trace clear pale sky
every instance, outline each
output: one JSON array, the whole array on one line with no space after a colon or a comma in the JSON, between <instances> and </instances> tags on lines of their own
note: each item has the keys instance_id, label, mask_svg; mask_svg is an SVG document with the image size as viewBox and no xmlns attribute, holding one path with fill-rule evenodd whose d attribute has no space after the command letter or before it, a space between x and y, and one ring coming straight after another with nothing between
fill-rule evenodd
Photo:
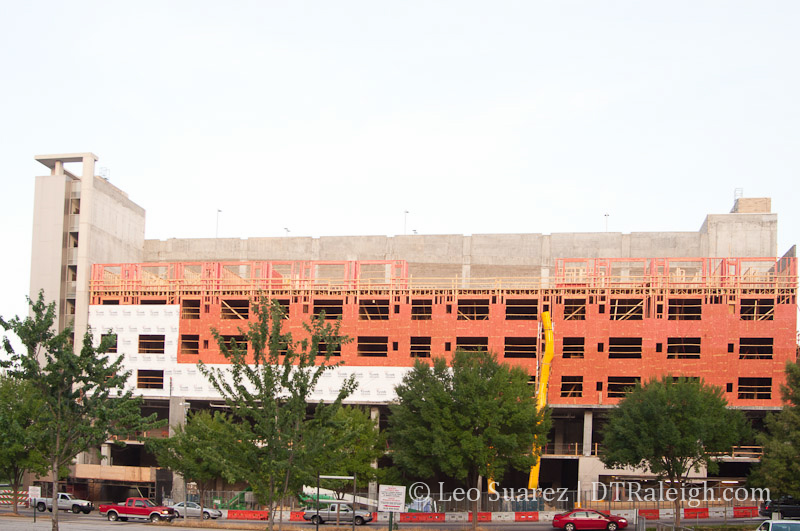
<instances>
[{"instance_id":1,"label":"clear pale sky","mask_svg":"<svg viewBox=\"0 0 800 531\"><path fill-rule=\"evenodd\" d=\"M708 213L728 213L738 187L749 197L769 196L779 217L779 254L800 240L797 181L800 170L800 1L782 1L406 1L144 2L5 2L0 35L0 150L3 165L0 210L5 236L0 271L0 316L23 314L28 290L34 178L49 171L34 161L34 155L92 151L113 183L147 210L146 238L214 237L219 208L219 237L278 236L294 236L427 234L604 231L607 216L609 231L697 231Z\"/></svg>"}]
</instances>

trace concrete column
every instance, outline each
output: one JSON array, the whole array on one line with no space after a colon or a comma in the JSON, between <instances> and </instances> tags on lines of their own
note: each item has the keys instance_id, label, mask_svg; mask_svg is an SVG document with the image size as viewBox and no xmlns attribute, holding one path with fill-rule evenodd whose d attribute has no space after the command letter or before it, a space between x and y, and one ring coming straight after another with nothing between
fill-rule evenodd
<instances>
[{"instance_id":1,"label":"concrete column","mask_svg":"<svg viewBox=\"0 0 800 531\"><path fill-rule=\"evenodd\" d=\"M378 496L378 487L377 482L373 481L369 483L368 490L368 498L371 500L377 500ZM370 409L370 417L377 427L379 424L379 420L380 412L378 406L372 406ZM371 463L372 468L378 469L378 464L377 459Z\"/></svg>"},{"instance_id":2,"label":"concrete column","mask_svg":"<svg viewBox=\"0 0 800 531\"><path fill-rule=\"evenodd\" d=\"M171 397L169 401L169 436L175 435L175 426L184 426L186 422L186 416L190 404L185 401L183 397ZM185 490L185 483L182 476L173 472L172 485L172 497L176 502L185 500L186 493Z\"/></svg>"},{"instance_id":3,"label":"concrete column","mask_svg":"<svg viewBox=\"0 0 800 531\"><path fill-rule=\"evenodd\" d=\"M583 456L590 456L592 451L592 442L593 420L593 411L589 409L584 411L583 438Z\"/></svg>"},{"instance_id":4,"label":"concrete column","mask_svg":"<svg viewBox=\"0 0 800 531\"><path fill-rule=\"evenodd\" d=\"M100 461L101 466L110 466L113 464L111 460L111 445L107 443L102 444L100 449L101 455L101 463Z\"/></svg>"},{"instance_id":5,"label":"concrete column","mask_svg":"<svg viewBox=\"0 0 800 531\"><path fill-rule=\"evenodd\" d=\"M74 331L74 343L78 349L82 343L82 339L87 330L89 299L89 284L91 272L92 257L90 255L94 208L93 202L94 198L94 177L95 157L90 155L84 155L82 173L80 181L81 195L81 212L79 216L77 274L75 304Z\"/></svg>"}]
</instances>

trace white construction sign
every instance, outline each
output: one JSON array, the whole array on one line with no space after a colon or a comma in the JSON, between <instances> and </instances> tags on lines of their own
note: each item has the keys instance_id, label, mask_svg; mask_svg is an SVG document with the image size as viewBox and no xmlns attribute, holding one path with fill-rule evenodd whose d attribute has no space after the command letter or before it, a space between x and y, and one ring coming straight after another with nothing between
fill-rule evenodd
<instances>
[{"instance_id":1,"label":"white construction sign","mask_svg":"<svg viewBox=\"0 0 800 531\"><path fill-rule=\"evenodd\" d=\"M378 512L401 512L404 511L406 487L404 486L386 485L379 485Z\"/></svg>"}]
</instances>

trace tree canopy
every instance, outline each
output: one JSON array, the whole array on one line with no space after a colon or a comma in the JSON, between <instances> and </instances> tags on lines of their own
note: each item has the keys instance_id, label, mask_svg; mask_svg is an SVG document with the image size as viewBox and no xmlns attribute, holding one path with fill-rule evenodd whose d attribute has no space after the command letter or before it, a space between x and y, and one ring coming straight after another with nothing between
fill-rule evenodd
<instances>
[{"instance_id":1,"label":"tree canopy","mask_svg":"<svg viewBox=\"0 0 800 531\"><path fill-rule=\"evenodd\" d=\"M446 358L434 358L430 364L419 359L397 388L398 401L390 406L389 429L393 461L401 469L416 477L430 478L440 473L457 480L465 480L471 485L477 485L481 477L490 477L499 483L508 468L526 470L536 463L538 455L531 455L535 436L544 441L549 430L549 418L546 411L538 411L527 371L498 361L493 353L456 350L449 367Z\"/></svg>"},{"instance_id":2,"label":"tree canopy","mask_svg":"<svg viewBox=\"0 0 800 531\"><path fill-rule=\"evenodd\" d=\"M229 363L226 367L210 367L200 362L199 369L225 400L233 415L240 421L244 430L238 450L228 461L234 476L247 481L261 503L273 508L277 500L291 493L297 494L311 466L307 438L312 423L308 416L308 403L319 380L325 372L339 365L330 358L347 339L339 334L339 321L328 322L322 314L303 326L308 337L298 340L281 330L285 314L282 305L262 299L253 305L255 320L245 329L239 329L246 339L246 344L228 343L218 332L214 331L222 353ZM332 404L317 404L315 416L328 415L356 388L352 377L345 380ZM269 527L273 528L275 510L270 512Z\"/></svg>"},{"instance_id":3,"label":"tree canopy","mask_svg":"<svg viewBox=\"0 0 800 531\"><path fill-rule=\"evenodd\" d=\"M195 482L199 489L201 510L205 492L212 489L218 478L224 478L231 481L236 481L227 464L230 455L234 452L240 437L241 428L233 423L227 414L218 411L213 413L204 410L190 414L185 425L174 426L174 435L166 439L152 438L147 441L147 446L154 454L160 466L170 469L182 476L185 482Z\"/></svg>"},{"instance_id":4,"label":"tree canopy","mask_svg":"<svg viewBox=\"0 0 800 531\"><path fill-rule=\"evenodd\" d=\"M311 466L309 470L314 476L306 476L305 483L314 485L316 472L325 475L356 475L359 488L379 478L379 470L372 466L385 452L386 438L368 412L356 407L347 406L338 408L329 415L316 415L307 439ZM335 480L322 480L321 485L325 488L329 488L340 493L352 491L353 481Z\"/></svg>"},{"instance_id":5,"label":"tree canopy","mask_svg":"<svg viewBox=\"0 0 800 531\"><path fill-rule=\"evenodd\" d=\"M664 376L632 389L611 412L603 433L603 452L600 459L611 468L638 467L668 480L679 490L692 470L700 471L705 466L712 474L719 467L711 455L718 452L727 452L748 433L747 423L740 411L729 409L721 389L696 380ZM680 522L680 498L675 497L675 521Z\"/></svg>"},{"instance_id":6,"label":"tree canopy","mask_svg":"<svg viewBox=\"0 0 800 531\"><path fill-rule=\"evenodd\" d=\"M800 500L800 361L787 361L786 368L787 383L781 387L782 397L786 405L779 413L767 415L765 419L765 432L757 435L756 440L763 448L764 453L760 464L754 471L751 480L758 485L769 488L773 496L788 495Z\"/></svg>"},{"instance_id":7,"label":"tree canopy","mask_svg":"<svg viewBox=\"0 0 800 531\"><path fill-rule=\"evenodd\" d=\"M2 439L0 446L0 474L9 480L13 493L20 491L24 473L31 472L42 475L48 471L48 462L42 452L44 436L40 420L43 414L43 404L36 390L29 382L0 374L0 432ZM18 513L16 496L12 502L12 512Z\"/></svg>"},{"instance_id":8,"label":"tree canopy","mask_svg":"<svg viewBox=\"0 0 800 531\"><path fill-rule=\"evenodd\" d=\"M133 396L132 391L123 389L130 373L122 370L122 355L112 362L106 355L114 340L113 336L104 337L97 348L90 333L84 335L80 350L76 352L72 344L72 330L68 327L60 332L55 331L55 305L44 303L44 296L41 291L36 301L28 300L32 314L20 320L19 316L7 321L0 318L0 326L16 335L25 347L25 352L16 353L8 337L4 337L3 345L10 358L4 364L10 376L26 381L35 389L41 402L42 412L37 425L42 430L44 441L42 451L48 461L53 483L53 506L57 506L58 479L77 455L103 443L113 436L124 436L158 426L154 415L145 419L141 418L140 407L141 399ZM58 511L53 511L53 530L58 531Z\"/></svg>"}]
</instances>

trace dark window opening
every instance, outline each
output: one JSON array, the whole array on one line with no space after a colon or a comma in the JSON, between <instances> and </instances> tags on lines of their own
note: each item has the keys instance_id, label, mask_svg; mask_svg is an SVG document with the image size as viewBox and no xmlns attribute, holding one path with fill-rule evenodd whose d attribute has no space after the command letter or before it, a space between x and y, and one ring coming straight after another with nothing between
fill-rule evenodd
<instances>
[{"instance_id":1,"label":"dark window opening","mask_svg":"<svg viewBox=\"0 0 800 531\"><path fill-rule=\"evenodd\" d=\"M359 301L359 320L388 320L390 304L388 299L363 299Z\"/></svg>"},{"instance_id":2,"label":"dark window opening","mask_svg":"<svg viewBox=\"0 0 800 531\"><path fill-rule=\"evenodd\" d=\"M451 351L451 342L445 342L445 351L447 352Z\"/></svg>"},{"instance_id":3,"label":"dark window opening","mask_svg":"<svg viewBox=\"0 0 800 531\"><path fill-rule=\"evenodd\" d=\"M432 320L432 299L412 299L411 310L411 320Z\"/></svg>"},{"instance_id":4,"label":"dark window opening","mask_svg":"<svg viewBox=\"0 0 800 531\"><path fill-rule=\"evenodd\" d=\"M249 319L250 301L238 299L228 300L221 300L221 319L226 320L245 320Z\"/></svg>"},{"instance_id":5,"label":"dark window opening","mask_svg":"<svg viewBox=\"0 0 800 531\"><path fill-rule=\"evenodd\" d=\"M604 352L604 343L602 342L598 342L597 345L597 351L600 353Z\"/></svg>"},{"instance_id":6,"label":"dark window opening","mask_svg":"<svg viewBox=\"0 0 800 531\"><path fill-rule=\"evenodd\" d=\"M488 351L488 337L457 337L456 348L465 351Z\"/></svg>"},{"instance_id":7,"label":"dark window opening","mask_svg":"<svg viewBox=\"0 0 800 531\"><path fill-rule=\"evenodd\" d=\"M602 381L598 381L597 383L596 381L596 391L601 392L603 389L603 383Z\"/></svg>"},{"instance_id":8,"label":"dark window opening","mask_svg":"<svg viewBox=\"0 0 800 531\"><path fill-rule=\"evenodd\" d=\"M562 358L584 358L585 346L585 338L581 337L563 337Z\"/></svg>"},{"instance_id":9,"label":"dark window opening","mask_svg":"<svg viewBox=\"0 0 800 531\"><path fill-rule=\"evenodd\" d=\"M727 383L726 386L726 392L730 393L733 392L733 383Z\"/></svg>"},{"instance_id":10,"label":"dark window opening","mask_svg":"<svg viewBox=\"0 0 800 531\"><path fill-rule=\"evenodd\" d=\"M463 299L458 301L458 320L489 320L489 299Z\"/></svg>"},{"instance_id":11,"label":"dark window opening","mask_svg":"<svg viewBox=\"0 0 800 531\"><path fill-rule=\"evenodd\" d=\"M609 316L610 320L642 320L644 316L644 299L612 299L610 302L610 309Z\"/></svg>"},{"instance_id":12,"label":"dark window opening","mask_svg":"<svg viewBox=\"0 0 800 531\"><path fill-rule=\"evenodd\" d=\"M738 378L738 399L750 399L767 400L771 399L771 394L772 378Z\"/></svg>"},{"instance_id":13,"label":"dark window opening","mask_svg":"<svg viewBox=\"0 0 800 531\"><path fill-rule=\"evenodd\" d=\"M562 357L567 358L583 358L584 348L584 338L580 337L565 337L563 346L561 352Z\"/></svg>"},{"instance_id":14,"label":"dark window opening","mask_svg":"<svg viewBox=\"0 0 800 531\"><path fill-rule=\"evenodd\" d=\"M166 299L140 299L139 303L142 305L166 305L167 303Z\"/></svg>"},{"instance_id":15,"label":"dark window opening","mask_svg":"<svg viewBox=\"0 0 800 531\"><path fill-rule=\"evenodd\" d=\"M357 344L357 355L365 357L388 357L388 337L363 336L359 336Z\"/></svg>"},{"instance_id":16,"label":"dark window opening","mask_svg":"<svg viewBox=\"0 0 800 531\"><path fill-rule=\"evenodd\" d=\"M200 319L200 312L201 300L183 300L181 304L181 319Z\"/></svg>"},{"instance_id":17,"label":"dark window opening","mask_svg":"<svg viewBox=\"0 0 800 531\"><path fill-rule=\"evenodd\" d=\"M564 320L586 320L586 299L565 299L564 304Z\"/></svg>"},{"instance_id":18,"label":"dark window opening","mask_svg":"<svg viewBox=\"0 0 800 531\"><path fill-rule=\"evenodd\" d=\"M507 299L506 302L505 316L506 320L538 320L538 301L534 299Z\"/></svg>"},{"instance_id":19,"label":"dark window opening","mask_svg":"<svg viewBox=\"0 0 800 531\"><path fill-rule=\"evenodd\" d=\"M199 335L181 335L181 346L180 350L181 354L194 355L199 354Z\"/></svg>"},{"instance_id":20,"label":"dark window opening","mask_svg":"<svg viewBox=\"0 0 800 531\"><path fill-rule=\"evenodd\" d=\"M535 358L536 356L538 340L536 337L506 337L505 341L504 358Z\"/></svg>"},{"instance_id":21,"label":"dark window opening","mask_svg":"<svg viewBox=\"0 0 800 531\"><path fill-rule=\"evenodd\" d=\"M699 359L701 352L701 338L697 337L690 337L686 338L668 338L667 347L667 359Z\"/></svg>"},{"instance_id":22,"label":"dark window opening","mask_svg":"<svg viewBox=\"0 0 800 531\"><path fill-rule=\"evenodd\" d=\"M607 395L609 398L620 397L625 397L640 381L640 377L610 377L608 378Z\"/></svg>"},{"instance_id":23,"label":"dark window opening","mask_svg":"<svg viewBox=\"0 0 800 531\"><path fill-rule=\"evenodd\" d=\"M700 320L702 312L702 300L698 298L699 299L673 299L669 300L668 313L668 320Z\"/></svg>"},{"instance_id":24,"label":"dark window opening","mask_svg":"<svg viewBox=\"0 0 800 531\"><path fill-rule=\"evenodd\" d=\"M340 299L319 299L314 301L313 314L315 317L319 317L324 312L326 320L333 320L341 318L343 314L343 301Z\"/></svg>"},{"instance_id":25,"label":"dark window opening","mask_svg":"<svg viewBox=\"0 0 800 531\"><path fill-rule=\"evenodd\" d=\"M609 338L609 345L608 358L642 358L642 338L617 338Z\"/></svg>"},{"instance_id":26,"label":"dark window opening","mask_svg":"<svg viewBox=\"0 0 800 531\"><path fill-rule=\"evenodd\" d=\"M582 397L583 385L583 376L563 376L561 380L561 392L560 396L563 398L578 398Z\"/></svg>"},{"instance_id":27,"label":"dark window opening","mask_svg":"<svg viewBox=\"0 0 800 531\"><path fill-rule=\"evenodd\" d=\"M240 350L246 350L248 347L247 338L243 335L220 335L224 346L227 350L231 350L234 348L234 344Z\"/></svg>"},{"instance_id":28,"label":"dark window opening","mask_svg":"<svg viewBox=\"0 0 800 531\"><path fill-rule=\"evenodd\" d=\"M410 356L413 358L427 358L431 357L431 337L410 337Z\"/></svg>"},{"instance_id":29,"label":"dark window opening","mask_svg":"<svg viewBox=\"0 0 800 531\"><path fill-rule=\"evenodd\" d=\"M283 314L283 319L289 319L290 315L290 307L291 309L290 299L274 299L274 303L275 302L279 305L281 310Z\"/></svg>"},{"instance_id":30,"label":"dark window opening","mask_svg":"<svg viewBox=\"0 0 800 531\"><path fill-rule=\"evenodd\" d=\"M105 299L102 301L102 305L119 305L119 300L117 299Z\"/></svg>"},{"instance_id":31,"label":"dark window opening","mask_svg":"<svg viewBox=\"0 0 800 531\"><path fill-rule=\"evenodd\" d=\"M774 320L774 299L741 299L740 315L740 319L745 320Z\"/></svg>"},{"instance_id":32,"label":"dark window opening","mask_svg":"<svg viewBox=\"0 0 800 531\"><path fill-rule=\"evenodd\" d=\"M772 359L773 355L773 338L740 338L739 343L739 359Z\"/></svg>"},{"instance_id":33,"label":"dark window opening","mask_svg":"<svg viewBox=\"0 0 800 531\"><path fill-rule=\"evenodd\" d=\"M149 370L139 369L137 372L137 388L144 389L163 389L164 383L164 370Z\"/></svg>"},{"instance_id":34,"label":"dark window opening","mask_svg":"<svg viewBox=\"0 0 800 531\"><path fill-rule=\"evenodd\" d=\"M164 354L165 350L165 335L139 335L138 342L138 352L145 354Z\"/></svg>"}]
</instances>

